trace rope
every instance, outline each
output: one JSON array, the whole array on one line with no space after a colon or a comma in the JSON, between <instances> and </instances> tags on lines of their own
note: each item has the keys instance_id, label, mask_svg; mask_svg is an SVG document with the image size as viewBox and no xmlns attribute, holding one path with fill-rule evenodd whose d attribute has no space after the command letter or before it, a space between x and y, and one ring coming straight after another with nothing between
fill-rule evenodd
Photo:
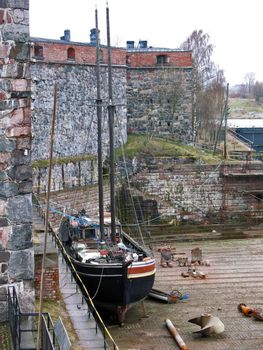
<instances>
[{"instance_id":1,"label":"rope","mask_svg":"<svg viewBox=\"0 0 263 350\"><path fill-rule=\"evenodd\" d=\"M104 269L103 267L101 274L99 283L96 291L94 295L91 299L92 300L95 298L100 288L101 283L104 270Z\"/></svg>"},{"instance_id":2,"label":"rope","mask_svg":"<svg viewBox=\"0 0 263 350\"><path fill-rule=\"evenodd\" d=\"M139 223L137 214L135 208L133 197L131 194L131 188L128 173L126 160L124 150L124 149L123 145L124 141L122 137L122 145L121 143L122 154L124 165L126 178L128 186L128 188L130 195L131 200L134 211L136 221L140 236L141 239L144 246L145 248L145 244L141 229Z\"/></svg>"}]
</instances>

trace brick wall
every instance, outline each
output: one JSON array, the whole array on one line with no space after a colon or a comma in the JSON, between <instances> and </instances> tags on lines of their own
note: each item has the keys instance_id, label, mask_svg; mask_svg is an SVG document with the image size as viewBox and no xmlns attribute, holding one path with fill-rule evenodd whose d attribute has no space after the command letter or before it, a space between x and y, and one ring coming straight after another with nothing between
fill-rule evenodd
<instances>
[{"instance_id":1,"label":"brick wall","mask_svg":"<svg viewBox=\"0 0 263 350\"><path fill-rule=\"evenodd\" d=\"M96 48L94 45L77 43L71 42L66 43L62 41L54 40L31 38L32 43L31 48L31 56L33 60L41 61L46 62L64 62L73 61L80 64L96 64ZM111 54L112 64L115 65L126 65L126 50L122 48L112 48ZM107 64L107 47L101 47L101 54L102 64ZM68 59L68 49L74 49L75 55L75 59ZM36 54L36 47L42 47L43 58Z\"/></svg>"},{"instance_id":2,"label":"brick wall","mask_svg":"<svg viewBox=\"0 0 263 350\"><path fill-rule=\"evenodd\" d=\"M127 50L127 62L130 68L134 68L149 67L158 66L157 61L158 56L167 56L167 63L165 63L165 66L175 67L179 67L192 68L192 51L181 51L179 50L177 51L161 49L163 50L156 50L150 48L144 51L140 50L136 51L131 51Z\"/></svg>"},{"instance_id":3,"label":"brick wall","mask_svg":"<svg viewBox=\"0 0 263 350\"><path fill-rule=\"evenodd\" d=\"M58 266L57 255L53 254L47 254L46 261L45 283L44 287L43 296L46 299L60 300L61 294L60 296L59 281L59 271ZM37 297L39 297L40 290L41 270L42 255L38 256L36 256L35 263L35 292Z\"/></svg>"}]
</instances>

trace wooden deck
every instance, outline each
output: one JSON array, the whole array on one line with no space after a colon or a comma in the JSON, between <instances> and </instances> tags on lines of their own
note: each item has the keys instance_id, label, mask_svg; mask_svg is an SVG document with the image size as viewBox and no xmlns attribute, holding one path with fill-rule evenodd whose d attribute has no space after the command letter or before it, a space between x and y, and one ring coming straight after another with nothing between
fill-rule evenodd
<instances>
[{"instance_id":1,"label":"wooden deck","mask_svg":"<svg viewBox=\"0 0 263 350\"><path fill-rule=\"evenodd\" d=\"M172 268L162 268L159 264L159 253L155 250L158 263L155 288L168 292L177 288L182 294L189 293L189 300L185 302L180 301L174 304L163 304L154 300L146 299L145 304L149 317L143 319L143 312L139 304L132 309L128 315L126 325L121 328L114 326L109 328L120 349L166 350L179 348L165 327L164 319L168 318L172 321L182 338L191 350L232 350L263 349L263 322L242 315L237 308L239 303L244 303L254 308L263 307L262 291L263 287L263 238L258 238L250 239L237 239L175 243L177 252L181 252L190 257L191 248L201 247L204 260L209 260L211 266L204 266L196 267L206 274L206 279L190 277L182 277L180 272L187 271L187 267L179 267L175 261ZM210 313L220 318L225 325L225 332L215 337L205 338L192 333L200 328L188 322L189 319L198 316L203 313Z\"/></svg>"}]
</instances>

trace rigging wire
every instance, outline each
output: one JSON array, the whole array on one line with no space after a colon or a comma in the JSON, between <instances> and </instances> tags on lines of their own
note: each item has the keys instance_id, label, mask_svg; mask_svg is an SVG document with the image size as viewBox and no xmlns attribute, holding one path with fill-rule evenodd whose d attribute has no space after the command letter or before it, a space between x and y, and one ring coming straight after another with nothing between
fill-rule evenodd
<instances>
[{"instance_id":1,"label":"rigging wire","mask_svg":"<svg viewBox=\"0 0 263 350\"><path fill-rule=\"evenodd\" d=\"M141 228L139 224L138 216L135 207L134 200L132 195L130 182L128 174L127 166L126 161L123 144L124 144L124 141L122 136L122 141L121 146L122 154L124 165L126 178L128 186L128 188L130 195L131 201L134 211L136 221L140 236L142 242L145 247L145 244L141 229Z\"/></svg>"}]
</instances>

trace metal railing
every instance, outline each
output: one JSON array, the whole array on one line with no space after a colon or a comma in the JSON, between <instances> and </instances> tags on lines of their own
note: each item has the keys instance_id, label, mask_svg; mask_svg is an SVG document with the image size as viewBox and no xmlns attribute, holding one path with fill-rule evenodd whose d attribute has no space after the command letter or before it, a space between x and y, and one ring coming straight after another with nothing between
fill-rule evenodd
<instances>
[{"instance_id":1,"label":"metal railing","mask_svg":"<svg viewBox=\"0 0 263 350\"><path fill-rule=\"evenodd\" d=\"M39 313L35 312L29 313L25 313L21 312L18 298L16 290L14 286L8 286L7 293L8 313L11 336L14 350L32 350L36 349L37 328ZM56 350L60 349L60 348L56 340L54 329L54 325L50 316L49 313L42 313L40 317L41 317L41 350Z\"/></svg>"},{"instance_id":2,"label":"metal railing","mask_svg":"<svg viewBox=\"0 0 263 350\"><path fill-rule=\"evenodd\" d=\"M118 346L112 338L109 332L99 314L88 293L85 289L84 285L80 283L80 278L75 270L73 265L60 240L50 224L48 222L48 229L51 236L52 240L58 248L60 252L62 257L62 261L64 261L66 265L66 269L70 271L71 275L71 280L76 282L76 290L79 289L82 294L82 303L85 303L87 306L87 314L90 319L92 316L96 323L95 328L96 333L100 333L103 337L104 349L107 350L119 350ZM39 216L45 221L45 211L43 206L39 204L37 197L33 195L33 202L37 209Z\"/></svg>"}]
</instances>

